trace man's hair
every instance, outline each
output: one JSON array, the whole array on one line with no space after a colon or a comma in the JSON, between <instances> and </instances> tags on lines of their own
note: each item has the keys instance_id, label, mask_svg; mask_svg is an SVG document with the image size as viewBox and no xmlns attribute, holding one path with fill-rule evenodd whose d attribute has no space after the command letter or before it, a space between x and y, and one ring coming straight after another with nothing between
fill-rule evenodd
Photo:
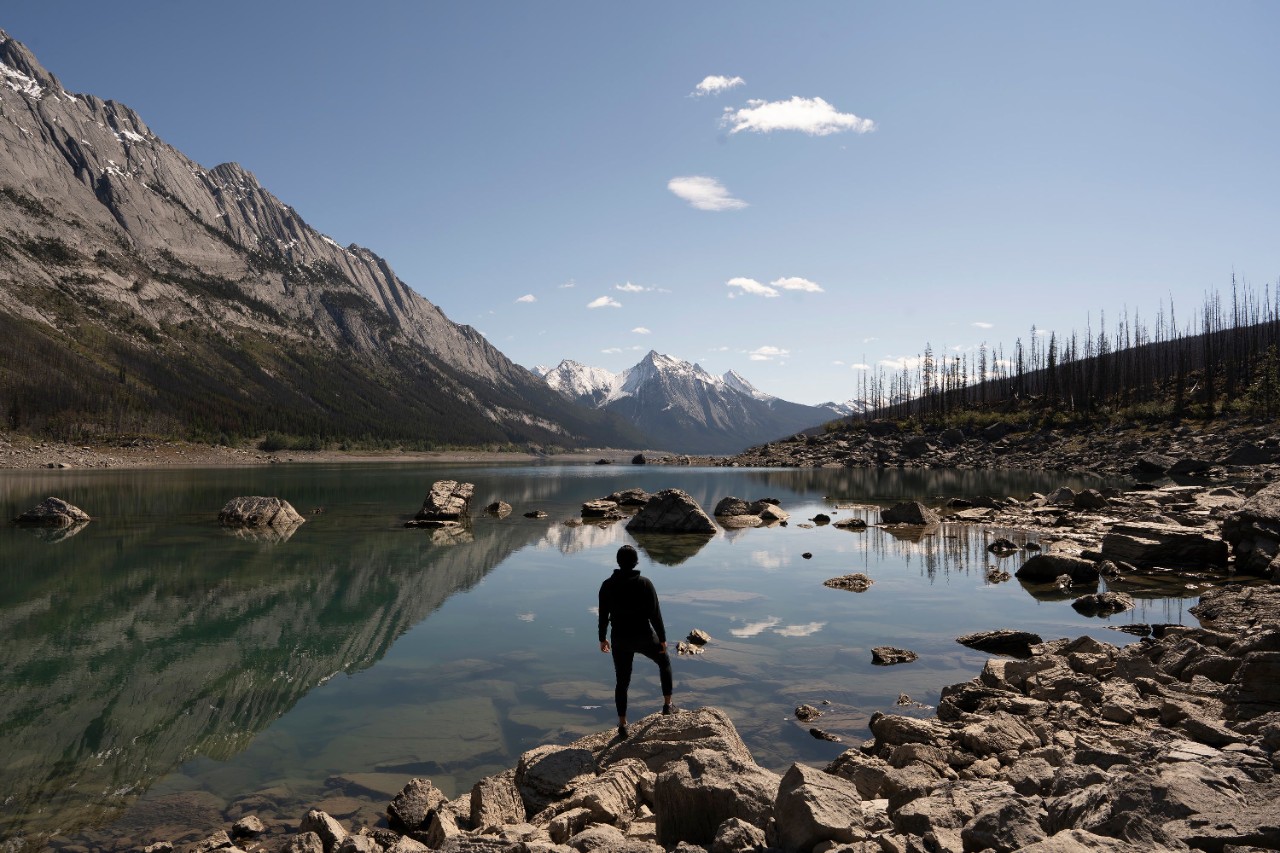
<instances>
[{"instance_id":1,"label":"man's hair","mask_svg":"<svg viewBox=\"0 0 1280 853\"><path fill-rule=\"evenodd\" d=\"M633 568L638 564L639 560L638 554L634 547L630 545L625 545L620 547L617 553L616 558L618 565L623 568Z\"/></svg>"}]
</instances>

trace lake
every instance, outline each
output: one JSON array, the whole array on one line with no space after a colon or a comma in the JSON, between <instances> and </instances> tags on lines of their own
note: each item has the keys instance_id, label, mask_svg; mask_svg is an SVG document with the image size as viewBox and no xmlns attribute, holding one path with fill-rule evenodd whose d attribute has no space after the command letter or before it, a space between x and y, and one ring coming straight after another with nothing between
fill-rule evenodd
<instances>
[{"instance_id":1,"label":"lake","mask_svg":"<svg viewBox=\"0 0 1280 853\"><path fill-rule=\"evenodd\" d=\"M672 468L668 466L400 465L285 465L234 470L0 471L0 511L9 519L51 494L67 499L95 518L72 536L0 526L0 838L38 848L146 843L187 829L220 828L242 813L295 818L316 802L346 821L373 820L408 777L424 774L451 796L465 793L478 778L511 767L527 748L614 727L611 662L596 646L596 593L622 543L638 545L642 570L657 586L671 643L697 627L714 638L701 656L673 657L677 706L726 709L760 764L781 771L797 760L821 765L867 736L870 713L893 710L900 694L932 706L942 686L974 677L988 656L957 645L954 637L974 630L1020 627L1050 637L1088 634L1119 645L1133 639L1106 626L1134 622L1181 622L1198 592L1148 591L1133 611L1108 619L1082 617L1064 597L1035 597L1017 582L988 583L986 565L1016 570L1022 555L998 560L984 549L1002 530L953 523L921 533L801 526L817 512L877 520L874 506L900 500L1012 494L1100 485L1058 474L993 471ZM777 498L792 517L789 526L719 532L712 540L656 536L636 542L623 525L569 525L583 502L627 487L684 489L710 511L722 497ZM285 540L236 535L216 524L216 513L229 498L248 494L280 495L309 519ZM403 528L438 478L475 483L474 522L460 534ZM661 706L655 666L637 658L630 713L633 721ZM915 650L918 662L890 667L873 666L870 649L881 644ZM819 741L791 713L802 702L825 710L817 725L844 743ZM863 594L825 588L823 579L865 571L876 583ZM481 508L499 498L515 507L507 518L488 517ZM533 508L549 513L544 521L522 517Z\"/></svg>"}]
</instances>

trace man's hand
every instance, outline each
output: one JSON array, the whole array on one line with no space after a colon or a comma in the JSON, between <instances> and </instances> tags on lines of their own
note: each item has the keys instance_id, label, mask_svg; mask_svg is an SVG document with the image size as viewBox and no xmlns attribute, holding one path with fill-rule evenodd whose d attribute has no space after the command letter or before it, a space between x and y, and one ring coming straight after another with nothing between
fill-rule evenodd
<instances>
[{"instance_id":1,"label":"man's hand","mask_svg":"<svg viewBox=\"0 0 1280 853\"><path fill-rule=\"evenodd\" d=\"M602 653L606 653L610 652L610 645L608 641L600 641L600 650Z\"/></svg>"},{"instance_id":2,"label":"man's hand","mask_svg":"<svg viewBox=\"0 0 1280 853\"><path fill-rule=\"evenodd\" d=\"M663 640L660 644L660 649L661 653L667 653L667 642Z\"/></svg>"}]
</instances>

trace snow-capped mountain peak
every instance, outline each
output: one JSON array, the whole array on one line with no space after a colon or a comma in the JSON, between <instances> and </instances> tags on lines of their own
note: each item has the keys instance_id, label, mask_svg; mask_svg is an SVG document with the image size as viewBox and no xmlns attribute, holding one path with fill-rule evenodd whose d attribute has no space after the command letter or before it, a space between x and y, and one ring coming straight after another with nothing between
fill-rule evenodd
<instances>
[{"instance_id":1,"label":"snow-capped mountain peak","mask_svg":"<svg viewBox=\"0 0 1280 853\"><path fill-rule=\"evenodd\" d=\"M767 393L760 391L747 380L734 370L730 370L723 375L722 380L725 385L747 395L759 400L766 402L775 398Z\"/></svg>"},{"instance_id":2,"label":"snow-capped mountain peak","mask_svg":"<svg viewBox=\"0 0 1280 853\"><path fill-rule=\"evenodd\" d=\"M590 367L566 358L560 364L544 373L543 377L550 387L567 397L581 401L588 401L594 405L600 405L612 394L619 383L619 376L603 368Z\"/></svg>"}]
</instances>

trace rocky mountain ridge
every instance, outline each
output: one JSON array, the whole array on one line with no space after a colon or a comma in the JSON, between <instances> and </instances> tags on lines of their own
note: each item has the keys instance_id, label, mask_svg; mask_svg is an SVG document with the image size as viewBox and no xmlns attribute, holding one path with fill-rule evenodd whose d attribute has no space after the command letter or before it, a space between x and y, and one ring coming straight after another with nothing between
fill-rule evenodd
<instances>
[{"instance_id":1,"label":"rocky mountain ridge","mask_svg":"<svg viewBox=\"0 0 1280 853\"><path fill-rule=\"evenodd\" d=\"M70 92L21 44L0 30L0 309L6 332L19 342L17 364L0 365L0 399L16 429L60 414L22 374L52 351L76 353L69 366L94 388L67 388L60 409L78 409L105 395L98 372L115 373L144 397L224 395L234 400L242 393L296 411L277 428L319 432L337 408L376 409L408 386L420 386L405 418L418 420L417 433L455 440L555 440L568 445L588 437L595 443L635 443L635 437L590 413L567 406L527 370L511 362L471 327L456 324L397 277L385 259L358 245L343 245L316 230L236 162L205 169L156 136L134 111L114 101ZM183 362L212 361L208 373L230 375L229 387L170 389L181 380L161 373ZM69 416L96 421L129 404L118 400ZM197 402L174 414L181 421L201 420ZM323 388L336 359L348 375ZM344 387L356 400L334 403ZM162 407L160 399L131 404Z\"/></svg>"},{"instance_id":2,"label":"rocky mountain ridge","mask_svg":"<svg viewBox=\"0 0 1280 853\"><path fill-rule=\"evenodd\" d=\"M614 412L643 432L652 444L681 453L729 453L755 441L770 440L795 431L815 427L842 413L836 409L792 403L760 391L734 370L717 377L699 365L651 350L639 363L617 374L567 359L552 369L536 368L550 387L577 403Z\"/></svg>"}]
</instances>

